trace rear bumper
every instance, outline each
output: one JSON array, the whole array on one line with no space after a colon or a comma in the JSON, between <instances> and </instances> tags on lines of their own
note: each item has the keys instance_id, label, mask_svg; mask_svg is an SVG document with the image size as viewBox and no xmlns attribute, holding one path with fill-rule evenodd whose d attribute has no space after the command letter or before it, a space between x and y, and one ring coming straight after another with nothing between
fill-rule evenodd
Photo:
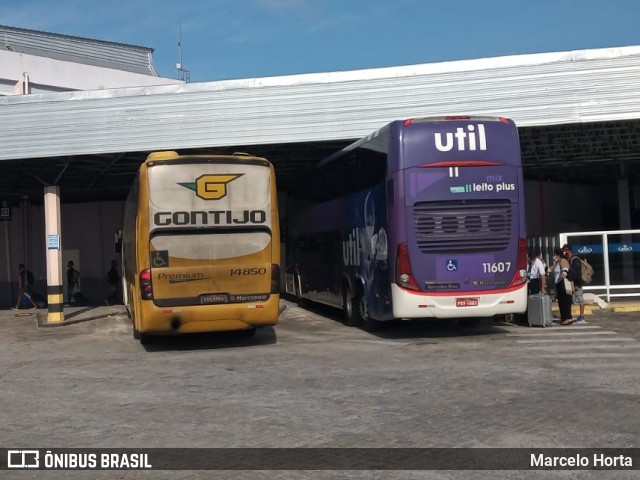
<instances>
[{"instance_id":1,"label":"rear bumper","mask_svg":"<svg viewBox=\"0 0 640 480\"><path fill-rule=\"evenodd\" d=\"M139 321L139 332L144 333L158 333L173 334L241 330L254 327L271 326L276 325L280 314L279 295L273 293L266 302L187 306L175 307L157 307L150 301L141 301L141 313Z\"/></svg>"},{"instance_id":2,"label":"rear bumper","mask_svg":"<svg viewBox=\"0 0 640 480\"><path fill-rule=\"evenodd\" d=\"M392 284L391 289L393 312L395 318L458 318L481 317L525 312L527 303L527 287L526 282L521 286L507 290L502 290L498 292L457 292L447 296L411 292ZM478 306L456 307L456 298L473 298L478 300Z\"/></svg>"}]
</instances>

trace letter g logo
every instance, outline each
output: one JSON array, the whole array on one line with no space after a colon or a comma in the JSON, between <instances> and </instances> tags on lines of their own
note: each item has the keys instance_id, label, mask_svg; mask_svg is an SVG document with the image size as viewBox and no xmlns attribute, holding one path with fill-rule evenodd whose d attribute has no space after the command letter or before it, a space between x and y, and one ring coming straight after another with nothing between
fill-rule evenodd
<instances>
[{"instance_id":1,"label":"letter g logo","mask_svg":"<svg viewBox=\"0 0 640 480\"><path fill-rule=\"evenodd\" d=\"M227 195L227 184L244 174L227 174L223 175L207 174L201 176L193 183L180 183L180 185L195 191L197 196L205 200L215 200L223 198Z\"/></svg>"}]
</instances>

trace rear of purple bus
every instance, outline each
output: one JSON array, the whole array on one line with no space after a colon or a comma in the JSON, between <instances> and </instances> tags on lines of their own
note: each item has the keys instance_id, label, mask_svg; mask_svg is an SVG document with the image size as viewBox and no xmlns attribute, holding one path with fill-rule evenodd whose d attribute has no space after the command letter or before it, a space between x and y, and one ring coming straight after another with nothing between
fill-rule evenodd
<instances>
[{"instance_id":1,"label":"rear of purple bus","mask_svg":"<svg viewBox=\"0 0 640 480\"><path fill-rule=\"evenodd\" d=\"M394 318L453 318L480 317L525 312L527 299L526 272L527 265L523 183L519 140L516 125L510 119L487 117L447 117L438 119L419 119L393 122L389 126L389 140L387 198L393 198L393 204L388 205L388 232L391 260L395 268L395 277L391 282L391 301Z\"/></svg>"}]
</instances>

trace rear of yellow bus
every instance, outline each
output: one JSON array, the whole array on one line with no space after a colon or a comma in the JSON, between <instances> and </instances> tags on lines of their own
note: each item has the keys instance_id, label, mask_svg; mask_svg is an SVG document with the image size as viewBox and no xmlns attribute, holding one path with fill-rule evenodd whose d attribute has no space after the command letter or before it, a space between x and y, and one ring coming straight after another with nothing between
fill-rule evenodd
<instances>
[{"instance_id":1,"label":"rear of yellow bus","mask_svg":"<svg viewBox=\"0 0 640 480\"><path fill-rule=\"evenodd\" d=\"M265 159L244 155L222 156L179 156L173 152L158 152L149 156L140 176L140 203L137 222L137 294L131 303L133 307L134 335L142 341L147 334L169 334L237 330L253 333L256 327L276 325L279 314L280 271L280 241L275 176L272 165Z\"/></svg>"}]
</instances>

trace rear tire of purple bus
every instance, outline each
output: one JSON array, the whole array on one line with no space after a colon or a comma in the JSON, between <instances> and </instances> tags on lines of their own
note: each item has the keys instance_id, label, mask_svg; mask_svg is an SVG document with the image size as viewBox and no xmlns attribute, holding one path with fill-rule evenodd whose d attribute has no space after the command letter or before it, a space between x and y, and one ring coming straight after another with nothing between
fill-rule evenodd
<instances>
[{"instance_id":1,"label":"rear tire of purple bus","mask_svg":"<svg viewBox=\"0 0 640 480\"><path fill-rule=\"evenodd\" d=\"M348 287L343 287L342 297L343 315L343 323L348 326L353 327L358 327L359 323L355 313L355 300L352 296L350 291Z\"/></svg>"},{"instance_id":2,"label":"rear tire of purple bus","mask_svg":"<svg viewBox=\"0 0 640 480\"><path fill-rule=\"evenodd\" d=\"M370 332L374 332L379 330L382 326L382 322L375 320L370 317L365 297L361 295L357 295L354 299L355 315L358 323L360 327L365 331Z\"/></svg>"}]
</instances>

